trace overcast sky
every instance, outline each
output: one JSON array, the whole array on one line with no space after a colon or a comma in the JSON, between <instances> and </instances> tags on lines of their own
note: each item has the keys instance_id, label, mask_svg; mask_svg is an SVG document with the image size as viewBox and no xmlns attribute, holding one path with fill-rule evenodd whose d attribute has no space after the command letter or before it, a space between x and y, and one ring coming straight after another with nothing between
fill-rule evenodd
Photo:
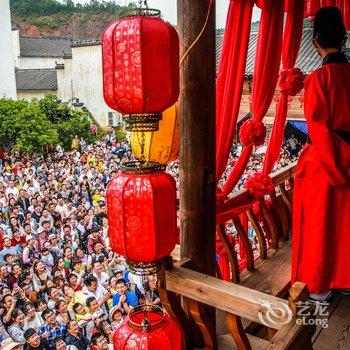
<instances>
[{"instance_id":1,"label":"overcast sky","mask_svg":"<svg viewBox=\"0 0 350 350\"><path fill-rule=\"evenodd\" d=\"M177 8L177 0L148 0L149 7L160 9L162 12L163 18L173 24L176 24ZM230 0L216 0L216 10L217 24L217 28L224 28L225 26L227 10ZM260 13L259 9L255 7L253 14L253 21L259 20ZM116 3L120 3L122 5L128 4L131 1L127 0L116 0ZM76 3L84 3L89 2L89 0L72 0Z\"/></svg>"}]
</instances>

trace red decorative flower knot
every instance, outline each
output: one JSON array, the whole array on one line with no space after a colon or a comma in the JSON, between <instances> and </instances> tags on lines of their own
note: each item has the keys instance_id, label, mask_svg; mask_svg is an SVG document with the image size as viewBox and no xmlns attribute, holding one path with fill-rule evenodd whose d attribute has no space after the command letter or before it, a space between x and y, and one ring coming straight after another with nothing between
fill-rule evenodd
<instances>
[{"instance_id":1,"label":"red decorative flower knot","mask_svg":"<svg viewBox=\"0 0 350 350\"><path fill-rule=\"evenodd\" d=\"M280 74L279 81L278 83L281 93L286 93L289 95L294 96L303 89L304 85L304 78L305 78L303 74L299 68L290 68L292 69L283 70Z\"/></svg>"},{"instance_id":2,"label":"red decorative flower knot","mask_svg":"<svg viewBox=\"0 0 350 350\"><path fill-rule=\"evenodd\" d=\"M270 176L261 174L263 173L254 173L253 175L248 178L245 184L245 186L250 193L257 199L260 199L264 197L264 195L271 193L274 191L274 185L272 180Z\"/></svg>"},{"instance_id":3,"label":"red decorative flower knot","mask_svg":"<svg viewBox=\"0 0 350 350\"><path fill-rule=\"evenodd\" d=\"M245 146L258 146L263 144L266 136L266 128L264 124L260 121L257 121L253 119L249 119L244 123L240 129L239 136L241 143Z\"/></svg>"}]
</instances>

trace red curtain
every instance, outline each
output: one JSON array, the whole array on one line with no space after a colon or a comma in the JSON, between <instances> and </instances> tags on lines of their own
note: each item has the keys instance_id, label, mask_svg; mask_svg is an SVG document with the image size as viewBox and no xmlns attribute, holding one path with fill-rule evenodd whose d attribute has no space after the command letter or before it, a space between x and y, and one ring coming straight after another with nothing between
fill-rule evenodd
<instances>
[{"instance_id":1,"label":"red curtain","mask_svg":"<svg viewBox=\"0 0 350 350\"><path fill-rule=\"evenodd\" d=\"M315 14L320 7L320 0L306 0L305 3L305 12L304 17L311 17L315 16Z\"/></svg>"},{"instance_id":2,"label":"red curtain","mask_svg":"<svg viewBox=\"0 0 350 350\"><path fill-rule=\"evenodd\" d=\"M329 6L336 6L342 11L344 18L344 22L346 27L349 32L350 28L350 1L348 0L305 0L305 12L304 17L309 17L314 18L315 14L320 7Z\"/></svg>"},{"instance_id":3,"label":"red curtain","mask_svg":"<svg viewBox=\"0 0 350 350\"><path fill-rule=\"evenodd\" d=\"M350 1L348 0L342 0L343 2L342 6L344 19L344 22L347 30L350 31Z\"/></svg>"},{"instance_id":4,"label":"red curtain","mask_svg":"<svg viewBox=\"0 0 350 350\"><path fill-rule=\"evenodd\" d=\"M284 1L264 0L259 30L254 69L252 103L252 114L254 119L258 121L262 121L272 101L277 84L279 69L280 65L283 27ZM247 165L254 146L244 147L242 154L229 175L228 179L223 188L223 192L225 196L230 193L241 177ZM233 139L229 139L231 145Z\"/></svg>"},{"instance_id":5,"label":"red curtain","mask_svg":"<svg viewBox=\"0 0 350 350\"><path fill-rule=\"evenodd\" d=\"M321 7L330 6L335 6L337 5L337 1L335 0L321 0Z\"/></svg>"},{"instance_id":6,"label":"red curtain","mask_svg":"<svg viewBox=\"0 0 350 350\"><path fill-rule=\"evenodd\" d=\"M290 69L293 68L296 62L301 44L303 29L304 1L302 0L288 0L286 8L287 12L287 16L283 40L282 53L282 61L283 69L286 70L286 75L291 73ZM290 91L286 90L281 93L281 97L278 102L276 112L273 128L264 161L263 174L268 175L272 170L275 163L279 158L284 132L288 106L288 95Z\"/></svg>"},{"instance_id":7,"label":"red curtain","mask_svg":"<svg viewBox=\"0 0 350 350\"><path fill-rule=\"evenodd\" d=\"M221 56L218 73L216 87L216 180L219 181L226 167L228 157L231 148L240 106L246 64L247 52L249 43L251 19L254 0L230 0Z\"/></svg>"}]
</instances>

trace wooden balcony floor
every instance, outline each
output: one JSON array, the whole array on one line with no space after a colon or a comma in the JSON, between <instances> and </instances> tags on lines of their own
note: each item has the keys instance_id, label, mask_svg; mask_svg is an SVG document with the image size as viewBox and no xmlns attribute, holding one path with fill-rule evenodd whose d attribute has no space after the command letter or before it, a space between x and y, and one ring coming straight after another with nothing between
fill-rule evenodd
<instances>
[{"instance_id":1,"label":"wooden balcony floor","mask_svg":"<svg viewBox=\"0 0 350 350\"><path fill-rule=\"evenodd\" d=\"M334 292L332 301L327 310L329 314L328 328L317 327L313 340L313 350L350 350L350 296L345 296L337 292ZM224 318L224 312L217 312L217 332L218 346L219 350L232 350L237 349L233 343L232 338L228 333ZM252 345L252 349L264 349L264 341L262 338L261 342Z\"/></svg>"}]
</instances>

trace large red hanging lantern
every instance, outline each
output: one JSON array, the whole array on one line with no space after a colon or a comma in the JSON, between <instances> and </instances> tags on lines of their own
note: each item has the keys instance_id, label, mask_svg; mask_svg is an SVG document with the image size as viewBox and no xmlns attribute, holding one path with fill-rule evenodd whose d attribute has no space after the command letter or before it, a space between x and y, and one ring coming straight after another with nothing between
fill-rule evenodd
<instances>
[{"instance_id":1,"label":"large red hanging lantern","mask_svg":"<svg viewBox=\"0 0 350 350\"><path fill-rule=\"evenodd\" d=\"M159 261L170 255L175 247L177 236L176 197L176 185L172 176L164 172L166 166L150 162L144 164L140 162L130 162L123 165L122 170L108 185L106 194L110 244L113 250L127 259L130 269L139 274L150 274L159 271Z\"/></svg>"},{"instance_id":2,"label":"large red hanging lantern","mask_svg":"<svg viewBox=\"0 0 350 350\"><path fill-rule=\"evenodd\" d=\"M181 330L178 326L163 310L156 306L147 305L149 306L138 306L131 310L128 316L120 327L116 331L114 335L114 350L136 350L140 349L155 350L179 350L183 349L183 339Z\"/></svg>"},{"instance_id":3,"label":"large red hanging lantern","mask_svg":"<svg viewBox=\"0 0 350 350\"><path fill-rule=\"evenodd\" d=\"M173 105L178 100L179 92L179 40L177 32L172 26L161 19L159 10L146 9L135 9L131 16L117 20L108 26L102 34L103 88L105 102L112 108L122 113L127 124L127 130L134 131L154 131L158 129L158 122L161 117L161 112Z\"/></svg>"}]
</instances>

